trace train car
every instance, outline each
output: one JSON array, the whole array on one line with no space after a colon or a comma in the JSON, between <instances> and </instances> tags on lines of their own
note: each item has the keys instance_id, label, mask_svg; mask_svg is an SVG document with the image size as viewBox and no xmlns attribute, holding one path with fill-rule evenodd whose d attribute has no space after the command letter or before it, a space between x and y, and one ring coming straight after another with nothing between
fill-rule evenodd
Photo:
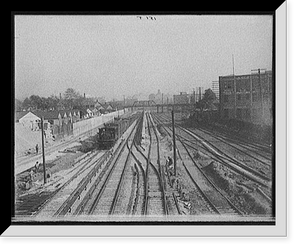
<instances>
[{"instance_id":1,"label":"train car","mask_svg":"<svg viewBox=\"0 0 300 250\"><path fill-rule=\"evenodd\" d=\"M100 128L99 127L98 136L98 148L101 149L110 149L115 143L123 134L133 122L137 117L138 116L129 116L131 117L115 119L114 122L110 123L104 124L104 127Z\"/></svg>"},{"instance_id":2,"label":"train car","mask_svg":"<svg viewBox=\"0 0 300 250\"><path fill-rule=\"evenodd\" d=\"M109 124L105 124L104 127L100 128L99 127L98 138L98 145L99 149L109 149L114 145L118 138L118 128L117 124L113 123Z\"/></svg>"}]
</instances>

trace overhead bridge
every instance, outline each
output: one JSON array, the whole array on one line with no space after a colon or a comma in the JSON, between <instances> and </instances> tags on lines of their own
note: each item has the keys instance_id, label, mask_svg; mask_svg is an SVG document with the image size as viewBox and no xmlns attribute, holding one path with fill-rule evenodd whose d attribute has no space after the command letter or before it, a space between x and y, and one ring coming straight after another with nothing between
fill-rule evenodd
<instances>
[{"instance_id":1,"label":"overhead bridge","mask_svg":"<svg viewBox=\"0 0 300 250\"><path fill-rule=\"evenodd\" d=\"M169 104L171 103L165 104L157 104L155 101L151 100L142 100L138 101L135 101L132 105L128 106L125 106L125 108L129 108L131 111L138 110L146 110L153 111L158 113L169 112L172 110L174 110L174 112L178 112L189 111L193 110L195 108L195 104L187 103Z\"/></svg>"}]
</instances>

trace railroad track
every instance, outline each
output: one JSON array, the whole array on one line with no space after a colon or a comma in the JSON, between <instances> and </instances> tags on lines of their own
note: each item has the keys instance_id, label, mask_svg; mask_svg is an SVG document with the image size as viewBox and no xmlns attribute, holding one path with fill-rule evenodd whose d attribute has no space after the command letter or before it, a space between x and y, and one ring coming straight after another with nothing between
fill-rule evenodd
<instances>
[{"instance_id":1,"label":"railroad track","mask_svg":"<svg viewBox=\"0 0 300 250\"><path fill-rule=\"evenodd\" d=\"M238 145L239 147L251 152L255 154L268 161L271 161L272 155L271 148L270 150L270 145L264 144L260 144L255 142L251 142L240 137L233 137L235 136L225 131L222 133L210 130L201 126L200 122L196 121L199 125L196 129L212 136L219 140L222 139L226 144L236 146ZM170 121L170 117L169 117L164 114L164 119ZM252 155L250 155L253 157L258 158ZM256 159L259 161L262 159Z\"/></svg>"},{"instance_id":2,"label":"railroad track","mask_svg":"<svg viewBox=\"0 0 300 250\"><path fill-rule=\"evenodd\" d=\"M113 155L111 151L107 151L105 160L95 166L83 177L74 190L68 197L65 201L55 213L55 216L59 217L66 216L71 216L89 214L94 209L92 205L95 200L99 194L99 190L104 186L103 180L106 180L111 173L112 169L111 170L110 165L115 163L116 159L116 155L119 155L126 145L126 141L121 141L117 146ZM130 132L132 133L134 129Z\"/></svg>"},{"instance_id":3,"label":"railroad track","mask_svg":"<svg viewBox=\"0 0 300 250\"><path fill-rule=\"evenodd\" d=\"M146 180L146 173L144 168L140 160L139 160L137 155L138 151L137 146L134 141L134 147L131 151L132 156L136 164L134 165L135 167L137 182L135 196L133 200L133 203L131 213L133 215L145 215L145 210L147 193Z\"/></svg>"},{"instance_id":4,"label":"railroad track","mask_svg":"<svg viewBox=\"0 0 300 250\"><path fill-rule=\"evenodd\" d=\"M175 124L176 128L177 128L186 133L192 140L196 140L210 155L211 157L230 168L232 170L240 174L262 186L268 188L271 184L271 179L265 173L260 171L260 169L257 170L232 157L228 154L218 148L212 143L203 137L189 129L183 127L178 124ZM169 122L167 118L163 118L165 121Z\"/></svg>"},{"instance_id":5,"label":"railroad track","mask_svg":"<svg viewBox=\"0 0 300 250\"><path fill-rule=\"evenodd\" d=\"M211 213L219 215L234 216L242 216L243 214L214 184L205 174L194 160L182 139L177 136L178 145L176 145L179 158L181 161L184 169L187 174L199 193L201 198L208 209ZM188 155L190 160L194 166L194 168L192 168L189 163L189 167L185 162L186 158L182 157L181 152L184 150L187 155ZM171 137L171 132L169 128L163 126L161 127L165 130L169 137ZM156 116L157 123L162 123L158 116ZM195 176L199 176L200 173L200 178L195 179Z\"/></svg>"},{"instance_id":6,"label":"railroad track","mask_svg":"<svg viewBox=\"0 0 300 250\"><path fill-rule=\"evenodd\" d=\"M151 161L152 158L157 159L157 164L159 164L159 147L156 152L155 148L155 142L157 146L158 142L149 114L150 113L146 113L147 125L150 142L149 144L148 153L146 171L146 178L147 196L145 210L145 215L151 215L155 216L160 215L168 215L168 209L166 205L166 201L163 183L160 174L159 169L159 165L157 168ZM154 143L153 144L153 140L156 140Z\"/></svg>"},{"instance_id":7,"label":"railroad track","mask_svg":"<svg viewBox=\"0 0 300 250\"><path fill-rule=\"evenodd\" d=\"M37 216L42 216L46 213L49 213L47 206L51 207L55 207L56 201L52 198L57 195L58 197L60 193L67 192L72 192L68 190L68 186L78 182L81 177L86 175L94 165L96 165L108 156L106 155L99 155L96 151L92 151L87 153L75 161L72 165L72 169L65 174L65 178L69 179L61 185L61 183L54 182L50 184L57 189L54 191L43 200L44 196L48 191L44 191L40 193L35 194L36 198L32 197L30 201L30 206L36 207L32 215ZM42 200L39 200L38 196L42 196ZM36 202L38 206L31 205Z\"/></svg>"},{"instance_id":8,"label":"railroad track","mask_svg":"<svg viewBox=\"0 0 300 250\"><path fill-rule=\"evenodd\" d=\"M180 139L184 141L185 146L189 147L190 148L196 152L198 152L199 148L199 147L204 149L206 149L197 143L195 143L190 140L188 140L181 136L177 135ZM272 203L272 198L264 192L260 189L262 188L257 187L257 189L256 189L258 192L267 202ZM221 159L218 158L213 156L214 155L211 155L207 157L209 157L214 161L222 163L223 165L228 167L231 168L231 165L230 165L226 162ZM257 179L249 178L253 181L257 183L257 184L266 188L267 193L270 192L269 187L270 186L267 186L263 183ZM241 174L244 176L244 175L242 172ZM202 153L203 155L203 152Z\"/></svg>"},{"instance_id":9,"label":"railroad track","mask_svg":"<svg viewBox=\"0 0 300 250\"><path fill-rule=\"evenodd\" d=\"M198 140L206 150L216 158L218 159L218 161L225 165L234 171L257 183L262 186L267 187L271 186L270 185L271 179L263 173L260 172L248 166L232 157L228 154L222 151L221 151L214 145L210 142L204 138L196 134L192 131L190 130L177 125L177 128L179 128L190 135L194 138Z\"/></svg>"},{"instance_id":10,"label":"railroad track","mask_svg":"<svg viewBox=\"0 0 300 250\"><path fill-rule=\"evenodd\" d=\"M71 137L69 140L63 141L57 144L51 145L45 148L45 154L47 155L57 151L61 150L67 146L72 144L72 143L76 142L81 138L86 138L86 136L91 134L92 130L85 132L82 134L75 136L76 137L72 136ZM25 157L23 156L17 159L16 160L16 166L26 164L26 163L39 160L42 156L42 155L41 151L39 154ZM28 170L25 170L19 173L20 174L24 172Z\"/></svg>"},{"instance_id":11,"label":"railroad track","mask_svg":"<svg viewBox=\"0 0 300 250\"><path fill-rule=\"evenodd\" d=\"M267 156L268 153L266 152L263 154L259 153L262 151L259 149L253 150L251 144L248 145L242 142L233 142L230 138L226 138L222 135L216 134L204 129L196 128L195 130L196 134L203 133L207 134L213 138L227 145L228 146L233 148L238 151L242 154L252 158L256 161L257 161L265 165L270 166L271 160L271 156Z\"/></svg>"},{"instance_id":12,"label":"railroad track","mask_svg":"<svg viewBox=\"0 0 300 250\"><path fill-rule=\"evenodd\" d=\"M254 150L255 153L263 152L266 153L271 154L270 145L264 144L260 144L252 141L251 143L248 138L248 140L238 137L235 137L235 136L229 133L225 132L221 134L222 133L217 132L213 132L209 130L202 127L200 128L210 133L212 133L225 138L223 139L229 140L234 143L238 144L245 147L245 148ZM261 154L259 154L263 157L265 157L265 155ZM225 136L226 134L226 138Z\"/></svg>"},{"instance_id":13,"label":"railroad track","mask_svg":"<svg viewBox=\"0 0 300 250\"><path fill-rule=\"evenodd\" d=\"M114 214L119 198L120 191L124 180L124 176L125 172L128 167L130 152L132 145L133 136L135 132L136 128L136 124L135 124L127 139L123 143L120 150L114 158L110 165L111 165L108 170L97 183L97 185L91 194L89 194L89 199L81 213L99 215L103 216L106 215L110 215ZM131 144L129 150L125 147L131 139Z\"/></svg>"}]
</instances>

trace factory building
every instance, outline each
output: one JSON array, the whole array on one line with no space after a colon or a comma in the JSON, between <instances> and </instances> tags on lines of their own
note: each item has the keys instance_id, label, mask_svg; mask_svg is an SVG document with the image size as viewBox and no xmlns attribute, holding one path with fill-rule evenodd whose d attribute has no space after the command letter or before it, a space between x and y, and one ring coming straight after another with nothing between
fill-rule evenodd
<instances>
[{"instance_id":1,"label":"factory building","mask_svg":"<svg viewBox=\"0 0 300 250\"><path fill-rule=\"evenodd\" d=\"M185 92L180 92L180 94L179 95L175 95L173 96L174 104L189 104L189 95Z\"/></svg>"},{"instance_id":2,"label":"factory building","mask_svg":"<svg viewBox=\"0 0 300 250\"><path fill-rule=\"evenodd\" d=\"M262 72L259 70L258 72L245 75L237 75L219 76L219 88L220 110L220 117L223 119L233 119L264 125L272 125L273 121L273 86L272 71L266 71Z\"/></svg>"}]
</instances>

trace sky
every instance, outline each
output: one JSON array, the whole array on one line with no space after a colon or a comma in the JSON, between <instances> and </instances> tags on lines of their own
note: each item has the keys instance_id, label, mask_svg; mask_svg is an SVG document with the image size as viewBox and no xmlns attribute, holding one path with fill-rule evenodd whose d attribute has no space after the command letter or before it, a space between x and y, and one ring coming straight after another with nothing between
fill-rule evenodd
<instances>
[{"instance_id":1,"label":"sky","mask_svg":"<svg viewBox=\"0 0 300 250\"><path fill-rule=\"evenodd\" d=\"M139 16L134 15L15 15L15 97L21 100L33 94L46 97L53 94L57 96L68 88L73 88L80 93L89 96L102 96L109 100L113 98L122 100L124 96L132 96L139 93L147 95L151 93L157 93L158 89L163 93L175 94L183 91L190 92L197 87L211 88L212 81L218 81L219 76L233 74L233 57L234 59L234 74L249 74L254 69L260 68L272 70L272 16L268 15L151 15L157 19L152 20L143 15Z\"/></svg>"}]
</instances>

